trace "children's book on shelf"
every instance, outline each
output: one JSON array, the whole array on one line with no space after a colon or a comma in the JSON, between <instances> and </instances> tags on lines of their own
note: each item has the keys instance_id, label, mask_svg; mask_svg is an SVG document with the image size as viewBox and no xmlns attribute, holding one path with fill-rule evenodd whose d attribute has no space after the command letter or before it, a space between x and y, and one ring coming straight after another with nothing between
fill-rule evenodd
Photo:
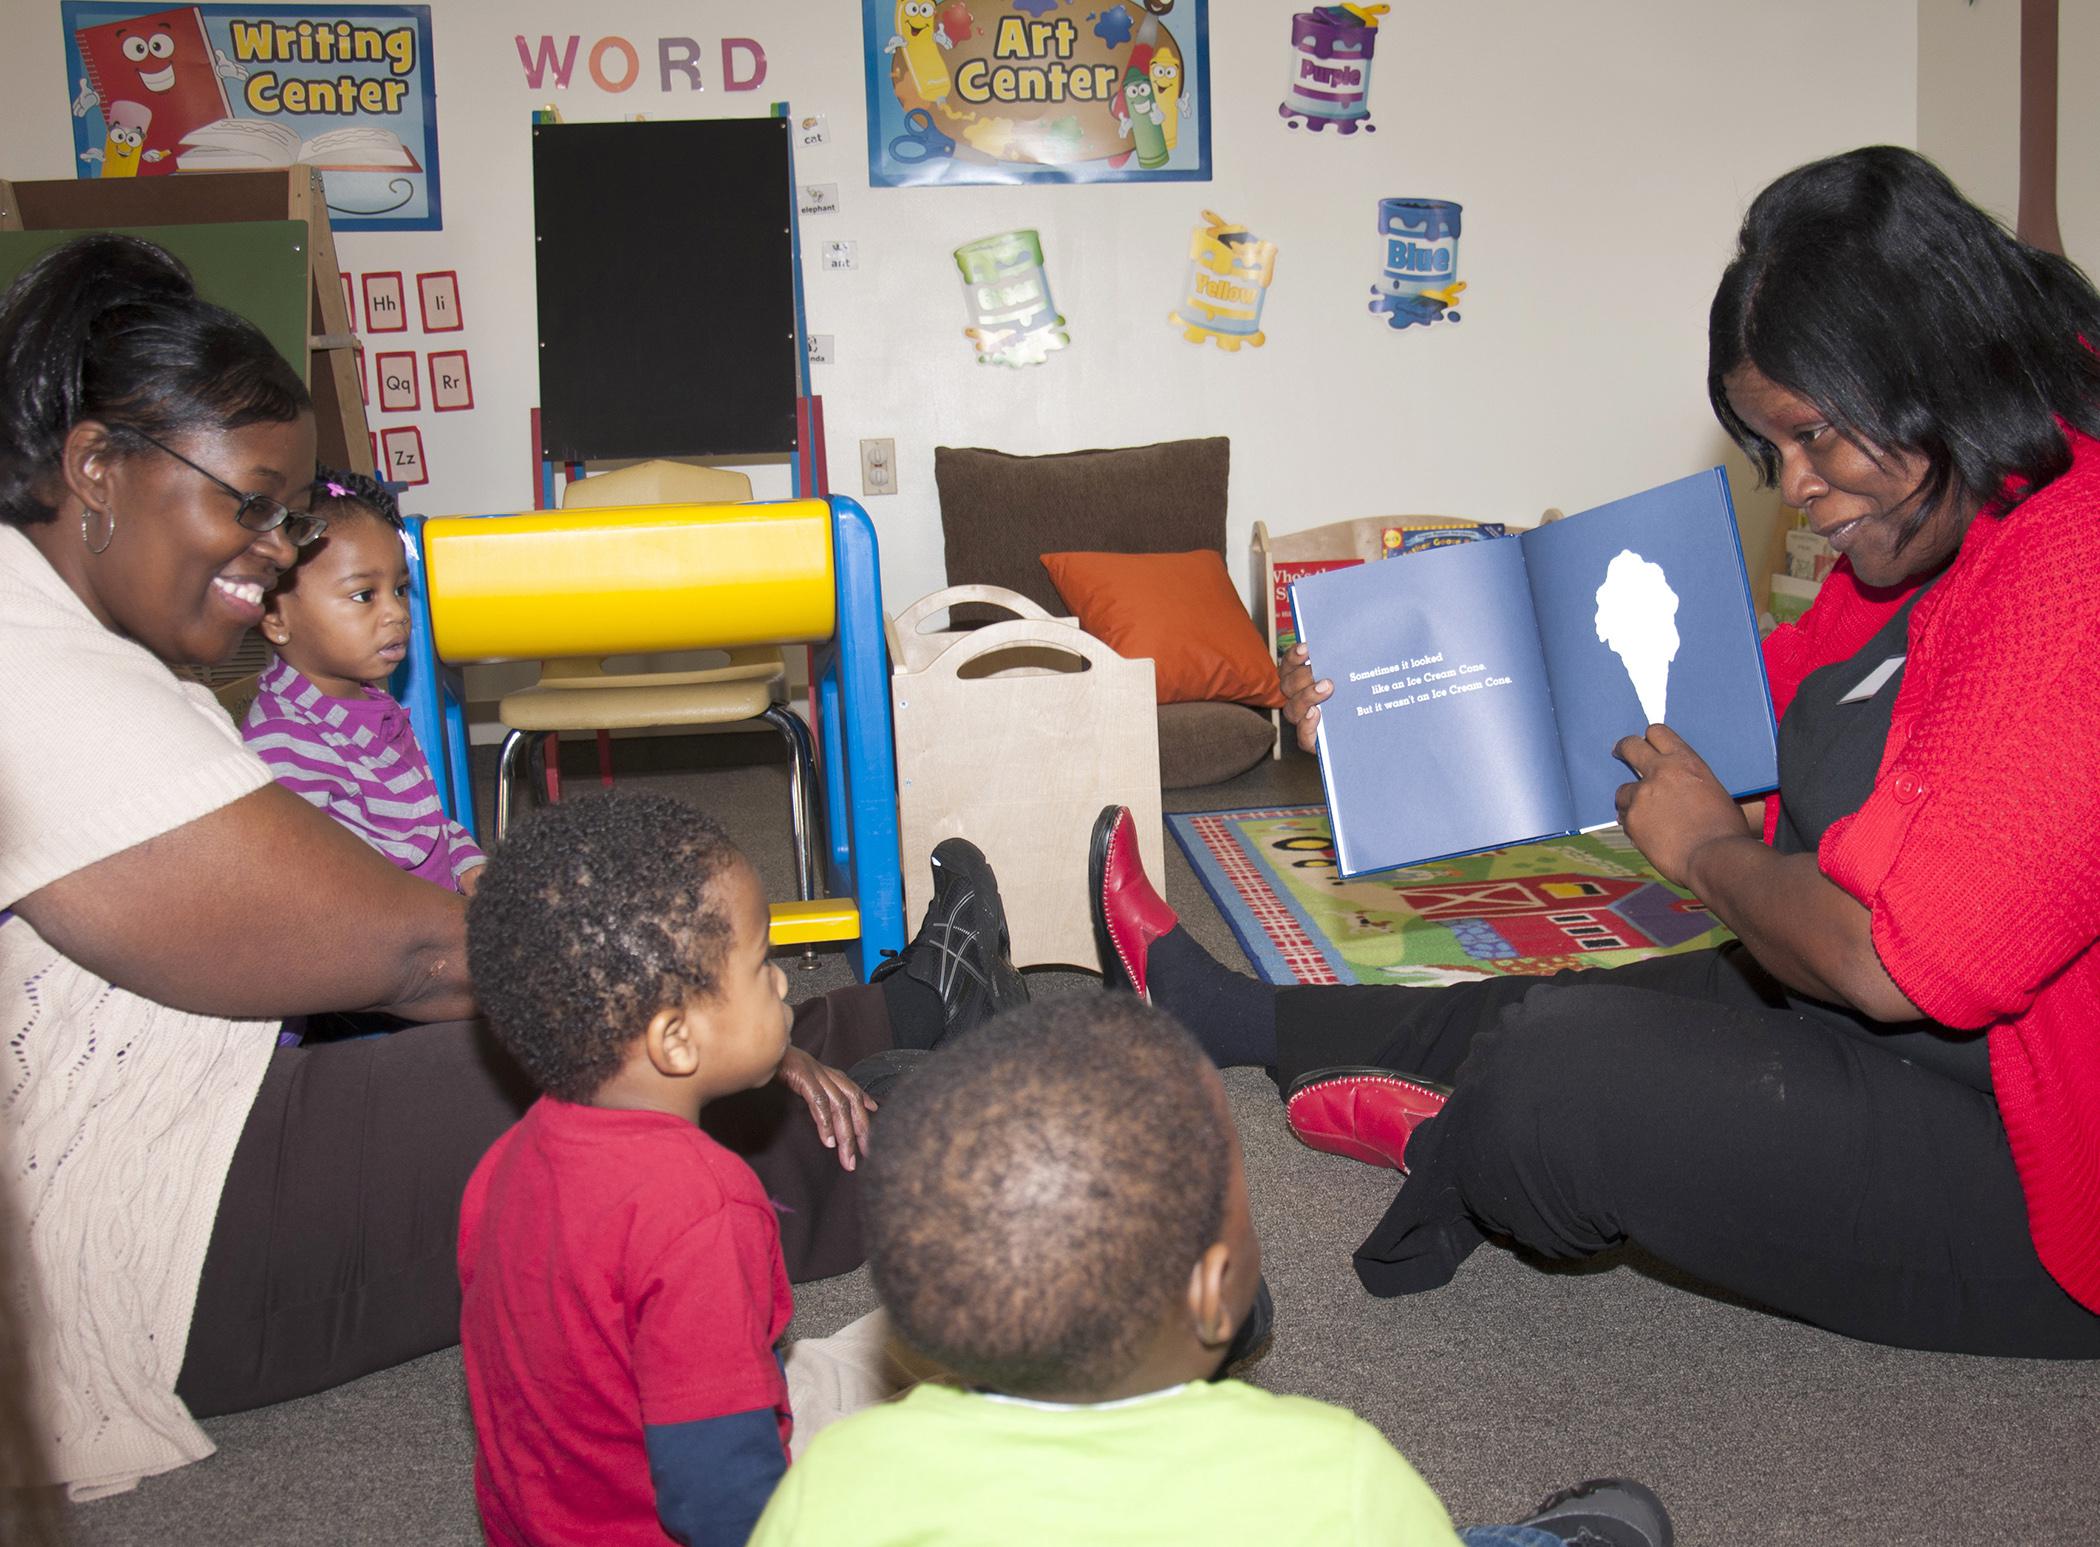
<instances>
[{"instance_id":1,"label":"children's book on shelf","mask_svg":"<svg viewBox=\"0 0 2100 1547\"><path fill-rule=\"evenodd\" d=\"M1835 564L1838 555L1828 540L1804 524L1786 531L1784 541L1787 563L1786 574L1795 579L1818 582L1825 578Z\"/></svg>"},{"instance_id":2,"label":"children's book on shelf","mask_svg":"<svg viewBox=\"0 0 2100 1547\"><path fill-rule=\"evenodd\" d=\"M1507 526L1501 523L1440 520L1418 525L1397 522L1382 529L1377 557L1382 558L1400 557L1428 548L1506 536ZM1290 599L1290 585L1307 576L1350 567L1366 561L1361 557L1274 561L1271 565L1276 624L1276 648L1279 654L1292 648L1298 639Z\"/></svg>"},{"instance_id":3,"label":"children's book on shelf","mask_svg":"<svg viewBox=\"0 0 2100 1547\"><path fill-rule=\"evenodd\" d=\"M1275 644L1279 654L1290 649L1298 640L1290 600L1290 587L1298 580L1311 575L1352 567L1365 561L1355 558L1318 560L1275 561L1272 565L1276 621Z\"/></svg>"},{"instance_id":4,"label":"children's book on shelf","mask_svg":"<svg viewBox=\"0 0 2100 1547\"><path fill-rule=\"evenodd\" d=\"M327 171L422 171L414 155L394 132L372 125L353 125L332 129L305 140L283 122L275 119L224 117L191 131L184 139L176 165L180 171L251 169L307 164Z\"/></svg>"},{"instance_id":5,"label":"children's book on shelf","mask_svg":"<svg viewBox=\"0 0 2100 1547\"><path fill-rule=\"evenodd\" d=\"M1411 526L1398 524L1386 527L1382 535L1381 558L1394 558L1433 548L1506 536L1507 528L1504 523L1481 522L1441 522L1434 525Z\"/></svg>"},{"instance_id":6,"label":"children's book on shelf","mask_svg":"<svg viewBox=\"0 0 2100 1547\"><path fill-rule=\"evenodd\" d=\"M1634 776L1611 752L1617 741L1660 721L1683 737L1739 799L1770 790L1777 782L1775 726L1734 512L1723 472L1717 467L1511 537L1428 549L1403 564L1369 564L1300 579L1292 588L1293 615L1317 674L1335 685L1320 714L1318 740L1339 869L1346 876L1611 825L1617 788Z\"/></svg>"},{"instance_id":7,"label":"children's book on shelf","mask_svg":"<svg viewBox=\"0 0 2100 1547\"><path fill-rule=\"evenodd\" d=\"M1821 581L1801 579L1788 574L1775 574L1770 581L1770 600L1769 609L1776 625L1797 622L1819 594Z\"/></svg>"}]
</instances>

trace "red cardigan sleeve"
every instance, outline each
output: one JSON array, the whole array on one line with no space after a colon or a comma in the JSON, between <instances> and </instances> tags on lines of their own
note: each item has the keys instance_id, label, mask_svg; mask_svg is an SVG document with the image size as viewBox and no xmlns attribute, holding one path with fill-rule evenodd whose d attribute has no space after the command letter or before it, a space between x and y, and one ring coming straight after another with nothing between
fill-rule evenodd
<instances>
[{"instance_id":1,"label":"red cardigan sleeve","mask_svg":"<svg viewBox=\"0 0 2100 1547\"><path fill-rule=\"evenodd\" d=\"M1871 909L1874 944L1892 979L1923 1012L1947 1025L1972 1027L2023 1014L2051 979L2100 936L2100 756L2100 553L2094 542L2100 495L2100 453L2082 477L2070 475L2005 518L1978 517L1954 566L1912 615L1909 657L1876 787L1860 810L1829 828L1818 854L1824 872Z\"/></svg>"}]
</instances>

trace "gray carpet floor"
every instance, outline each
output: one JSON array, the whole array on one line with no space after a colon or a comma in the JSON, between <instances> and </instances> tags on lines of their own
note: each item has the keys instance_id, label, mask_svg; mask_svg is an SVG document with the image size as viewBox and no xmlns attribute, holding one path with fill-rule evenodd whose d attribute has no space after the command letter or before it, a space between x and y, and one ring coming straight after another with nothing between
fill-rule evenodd
<instances>
[{"instance_id":1,"label":"gray carpet floor","mask_svg":"<svg viewBox=\"0 0 2100 1547\"><path fill-rule=\"evenodd\" d=\"M1306 1150L1287 1134L1273 1088L1255 1069L1227 1071L1278 1318L1276 1338L1250 1379L1352 1408L1386 1433L1437 1489L1459 1523L1516 1518L1553 1486L1611 1472L1643 1478L1666 1498L1684 1544L1918 1544L2090 1541L2100 1516L2100 1366L1911 1353L1860 1344L1696 1291L1632 1249L1571 1269L1547 1269L1496 1247L1480 1250L1444 1290L1389 1302L1367 1297L1350 1271L1349 1251L1390 1200L1393 1175ZM450 1349L311 1398L207 1423L217 1456L71 1514L74 1539L98 1547L252 1543L470 1543L480 1540L471 1493L473 1441L458 1353ZM621 744L621 781L672 792L716 811L741 838L777 897L791 894L783 768L730 763L766 750L748 737ZM1313 764L1295 755L1220 786L1169 795L1169 809L1214 809L1320 798ZM874 1306L865 1270L797 1289L796 1334L823 1334ZM1167 888L1188 927L1222 960L1245 960L1170 837ZM797 999L851 981L841 957L790 974ZM1041 969L1027 974L1033 994L1093 992L1095 977ZM577 748L571 778L589 779L590 749Z\"/></svg>"}]
</instances>

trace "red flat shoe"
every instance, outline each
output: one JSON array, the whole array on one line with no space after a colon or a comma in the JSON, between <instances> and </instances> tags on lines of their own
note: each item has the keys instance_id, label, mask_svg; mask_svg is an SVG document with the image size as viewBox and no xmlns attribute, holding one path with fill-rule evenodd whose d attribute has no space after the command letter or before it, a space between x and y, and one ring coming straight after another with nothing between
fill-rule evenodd
<instances>
[{"instance_id":1,"label":"red flat shoe","mask_svg":"<svg viewBox=\"0 0 2100 1547\"><path fill-rule=\"evenodd\" d=\"M1308 1147L1406 1173L1405 1149L1415 1129L1440 1113L1451 1093L1450 1087L1377 1068L1327 1068L1302 1075L1284 1096L1287 1121L1294 1135Z\"/></svg>"},{"instance_id":2,"label":"red flat shoe","mask_svg":"<svg viewBox=\"0 0 2100 1547\"><path fill-rule=\"evenodd\" d=\"M1142 868L1134 820L1127 807L1113 805L1103 808L1093 827L1089 851L1089 898L1098 952L1106 987L1131 991L1147 1004L1151 1003L1146 976L1146 959L1150 944L1177 926L1178 917L1153 888Z\"/></svg>"}]
</instances>

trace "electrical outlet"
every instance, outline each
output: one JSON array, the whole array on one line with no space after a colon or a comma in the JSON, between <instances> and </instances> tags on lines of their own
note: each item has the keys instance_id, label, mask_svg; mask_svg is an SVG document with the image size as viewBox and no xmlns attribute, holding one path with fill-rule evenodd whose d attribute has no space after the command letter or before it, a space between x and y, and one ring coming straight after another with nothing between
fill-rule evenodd
<instances>
[{"instance_id":1,"label":"electrical outlet","mask_svg":"<svg viewBox=\"0 0 2100 1547\"><path fill-rule=\"evenodd\" d=\"M890 495L897 493L894 440L889 438L860 440L860 450L863 494L867 496Z\"/></svg>"}]
</instances>

